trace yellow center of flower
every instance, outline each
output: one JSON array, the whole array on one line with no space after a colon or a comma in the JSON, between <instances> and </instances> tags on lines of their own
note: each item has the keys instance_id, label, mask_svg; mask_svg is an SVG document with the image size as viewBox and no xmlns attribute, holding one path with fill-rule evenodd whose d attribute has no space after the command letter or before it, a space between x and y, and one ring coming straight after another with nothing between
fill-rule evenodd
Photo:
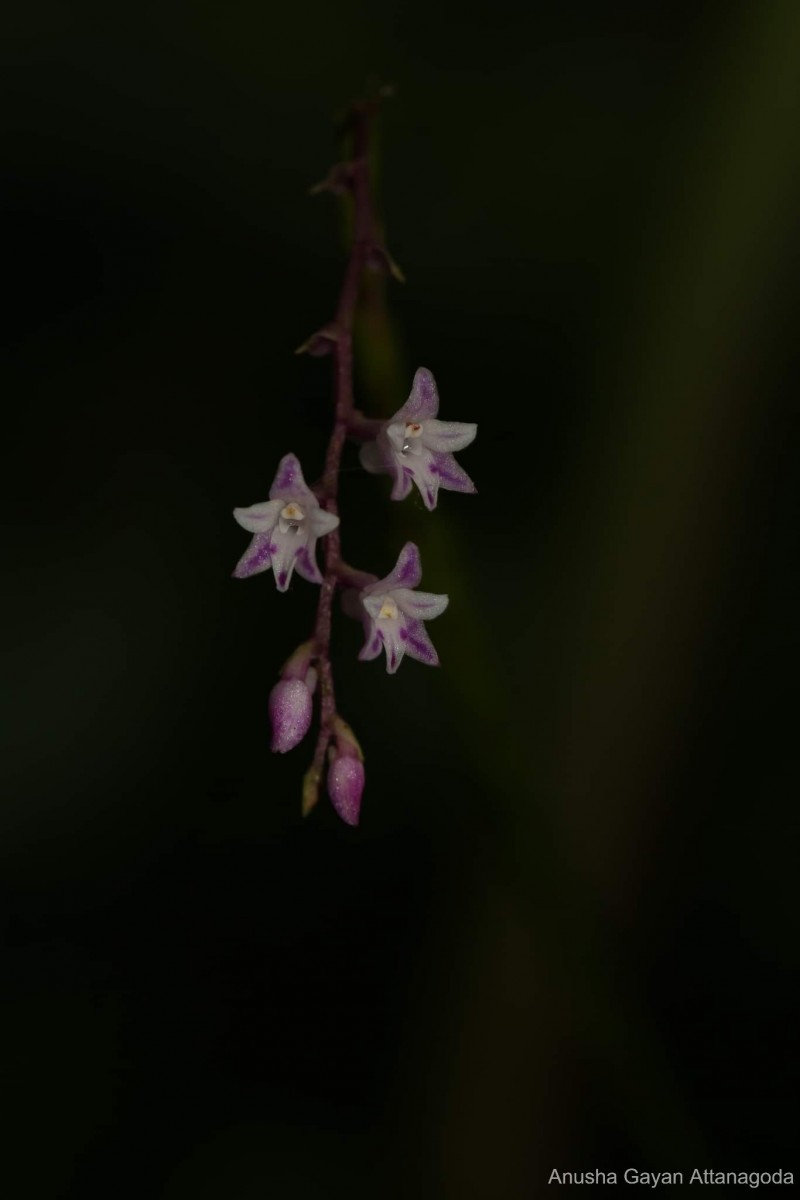
<instances>
[{"instance_id":1,"label":"yellow center of flower","mask_svg":"<svg viewBox=\"0 0 800 1200\"><path fill-rule=\"evenodd\" d=\"M398 618L398 609L396 604L387 596L383 601L381 608L378 614L379 618L394 619Z\"/></svg>"},{"instance_id":2,"label":"yellow center of flower","mask_svg":"<svg viewBox=\"0 0 800 1200\"><path fill-rule=\"evenodd\" d=\"M278 527L281 533L298 534L306 515L304 511L300 505L294 502L288 502L281 511L279 523Z\"/></svg>"}]
</instances>

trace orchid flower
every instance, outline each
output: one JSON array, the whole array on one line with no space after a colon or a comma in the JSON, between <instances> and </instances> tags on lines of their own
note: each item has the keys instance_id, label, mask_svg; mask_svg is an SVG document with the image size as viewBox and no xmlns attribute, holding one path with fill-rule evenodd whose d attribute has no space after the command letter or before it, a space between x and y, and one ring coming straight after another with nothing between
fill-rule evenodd
<instances>
[{"instance_id":1,"label":"orchid flower","mask_svg":"<svg viewBox=\"0 0 800 1200\"><path fill-rule=\"evenodd\" d=\"M375 440L366 443L360 450L360 460L365 469L372 473L389 472L393 476L392 500L402 500L410 493L412 482L416 484L428 511L436 507L439 488L468 493L476 493L475 485L453 456L454 452L466 448L476 438L477 424L436 420L439 406L438 392L433 375L426 368L419 368L415 374L410 395L404 406L380 429Z\"/></svg>"},{"instance_id":2,"label":"orchid flower","mask_svg":"<svg viewBox=\"0 0 800 1200\"><path fill-rule=\"evenodd\" d=\"M284 593L287 589L294 569L309 582L321 584L323 579L316 561L316 540L337 528L340 519L323 509L305 482L300 464L295 455L290 453L281 458L267 501L244 508L234 508L234 518L241 527L255 535L234 571L235 578L245 578L272 568L278 590Z\"/></svg>"},{"instance_id":3,"label":"orchid flower","mask_svg":"<svg viewBox=\"0 0 800 1200\"><path fill-rule=\"evenodd\" d=\"M426 665L439 665L439 658L423 623L442 614L449 603L449 597L415 590L421 580L421 566L418 548L411 541L403 547L393 570L385 578L371 583L358 594L356 605L350 597L345 611L361 618L365 626L366 641L359 655L361 661L375 659L385 648L388 673L395 673L405 653Z\"/></svg>"}]
</instances>

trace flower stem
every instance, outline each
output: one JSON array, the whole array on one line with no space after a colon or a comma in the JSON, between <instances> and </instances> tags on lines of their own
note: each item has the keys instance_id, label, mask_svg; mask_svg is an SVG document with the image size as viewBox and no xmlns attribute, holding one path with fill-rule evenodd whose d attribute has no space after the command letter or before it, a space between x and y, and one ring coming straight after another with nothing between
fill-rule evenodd
<instances>
[{"instance_id":1,"label":"flower stem","mask_svg":"<svg viewBox=\"0 0 800 1200\"><path fill-rule=\"evenodd\" d=\"M370 185L369 160L371 121L377 109L377 103L366 102L352 106L348 118L353 144L350 179L354 210L353 237L340 291L334 321L338 336L333 347L334 376L333 380L334 422L326 454L324 470L317 492L323 508L338 516L338 491L341 457L354 410L353 383L353 328L362 277L369 253L374 244L374 217ZM340 530L338 526L325 538L325 571L319 599L314 635L315 652L319 671L321 702L321 727L313 764L321 770L336 715L335 695L330 657L330 645L333 596L338 582L346 575L341 557Z\"/></svg>"}]
</instances>

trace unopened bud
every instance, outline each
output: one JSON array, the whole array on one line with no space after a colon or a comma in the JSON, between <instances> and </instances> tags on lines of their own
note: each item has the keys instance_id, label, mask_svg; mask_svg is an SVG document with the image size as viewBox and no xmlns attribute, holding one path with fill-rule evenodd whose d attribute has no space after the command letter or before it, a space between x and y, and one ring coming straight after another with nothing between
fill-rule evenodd
<instances>
[{"instance_id":1,"label":"unopened bud","mask_svg":"<svg viewBox=\"0 0 800 1200\"><path fill-rule=\"evenodd\" d=\"M271 748L273 752L284 753L294 748L305 736L310 726L312 715L312 695L306 683L299 679L279 680L272 690L269 699L269 712L272 728L272 741Z\"/></svg>"},{"instance_id":2,"label":"unopened bud","mask_svg":"<svg viewBox=\"0 0 800 1200\"><path fill-rule=\"evenodd\" d=\"M365 784L365 773L363 764L358 757L338 756L330 765L327 777L328 793L336 813L348 825L357 826L359 822L361 800Z\"/></svg>"}]
</instances>

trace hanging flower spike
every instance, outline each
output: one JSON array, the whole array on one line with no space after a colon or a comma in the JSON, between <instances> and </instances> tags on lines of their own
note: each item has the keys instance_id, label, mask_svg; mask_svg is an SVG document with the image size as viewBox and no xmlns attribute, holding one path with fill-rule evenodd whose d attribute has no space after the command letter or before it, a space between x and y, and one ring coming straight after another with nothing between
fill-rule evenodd
<instances>
[{"instance_id":1,"label":"hanging flower spike","mask_svg":"<svg viewBox=\"0 0 800 1200\"><path fill-rule=\"evenodd\" d=\"M305 482L300 464L295 455L287 454L281 460L266 502L234 510L234 518L241 527L255 535L235 569L234 578L245 578L273 568L277 590L283 592L287 590L294 568L309 582L321 584L323 579L316 561L316 540L337 528L340 518L323 510Z\"/></svg>"},{"instance_id":2,"label":"hanging flower spike","mask_svg":"<svg viewBox=\"0 0 800 1200\"><path fill-rule=\"evenodd\" d=\"M439 488L467 493L475 493L477 489L471 479L455 460L454 453L470 445L477 434L477 424L441 421L437 419L439 399L434 377L426 368L419 368L415 374L410 395L405 405L383 426L376 439L361 447L360 460L365 469L372 473L388 472L393 476L392 500L402 500L410 493L412 482L416 483L427 509L432 511L436 506Z\"/></svg>"},{"instance_id":3,"label":"hanging flower spike","mask_svg":"<svg viewBox=\"0 0 800 1200\"><path fill-rule=\"evenodd\" d=\"M395 673L405 653L425 664L435 666L439 664L438 656L423 623L442 614L449 603L449 597L415 590L421 579L421 568L418 548L410 542L403 547L393 571L386 577L368 586L359 595L362 619L365 627L366 641L359 655L361 661L375 659L385 648L388 673Z\"/></svg>"}]
</instances>

